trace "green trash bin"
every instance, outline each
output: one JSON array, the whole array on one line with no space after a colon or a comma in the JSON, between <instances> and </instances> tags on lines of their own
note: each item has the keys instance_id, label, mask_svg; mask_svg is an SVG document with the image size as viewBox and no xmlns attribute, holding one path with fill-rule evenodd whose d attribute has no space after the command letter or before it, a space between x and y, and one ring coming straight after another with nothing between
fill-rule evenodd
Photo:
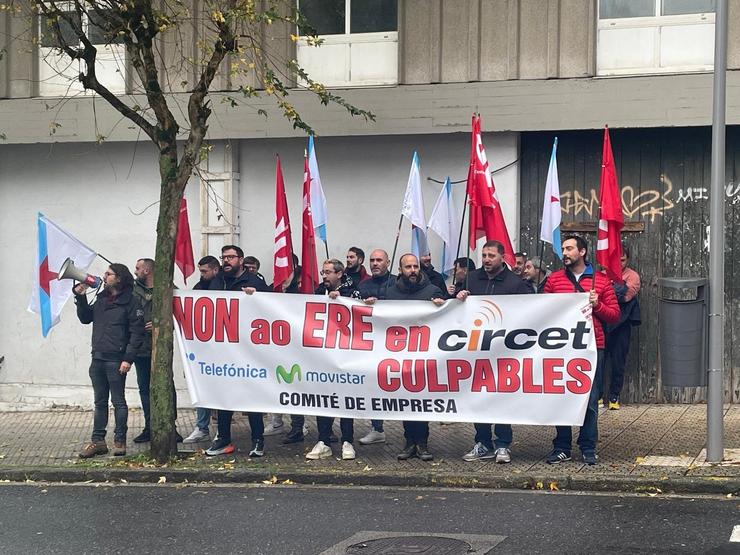
<instances>
[{"instance_id":1,"label":"green trash bin","mask_svg":"<svg viewBox=\"0 0 740 555\"><path fill-rule=\"evenodd\" d=\"M707 278L659 278L658 282L661 287L660 303L659 339L662 385L670 387L702 387L706 385L708 322L707 289Z\"/></svg>"}]
</instances>

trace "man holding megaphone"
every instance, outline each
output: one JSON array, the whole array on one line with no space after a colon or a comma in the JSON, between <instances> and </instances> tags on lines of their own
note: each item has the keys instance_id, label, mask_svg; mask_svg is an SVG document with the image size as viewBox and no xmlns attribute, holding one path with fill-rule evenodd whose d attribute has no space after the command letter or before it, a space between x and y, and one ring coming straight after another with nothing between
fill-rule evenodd
<instances>
[{"instance_id":1,"label":"man holding megaphone","mask_svg":"<svg viewBox=\"0 0 740 555\"><path fill-rule=\"evenodd\" d=\"M94 303L90 305L85 294L89 286L87 281L77 284L73 289L78 318L82 324L93 323L92 340L92 359L89 372L94 392L94 419L91 441L79 454L80 459L108 453L108 448L105 439L108 420L108 404L109 396L113 405L115 422L113 455L122 456L126 454L126 442L128 409L125 397L125 385L126 377L141 346L144 335L143 310L133 294L134 279L126 265L112 262L102 278L103 290L98 294Z\"/></svg>"}]
</instances>

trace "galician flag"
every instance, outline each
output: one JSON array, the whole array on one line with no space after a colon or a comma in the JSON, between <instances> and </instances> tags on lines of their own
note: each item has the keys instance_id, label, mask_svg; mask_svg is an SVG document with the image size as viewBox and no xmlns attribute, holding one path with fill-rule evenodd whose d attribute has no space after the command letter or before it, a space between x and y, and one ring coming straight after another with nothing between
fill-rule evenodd
<instances>
[{"instance_id":1,"label":"galician flag","mask_svg":"<svg viewBox=\"0 0 740 555\"><path fill-rule=\"evenodd\" d=\"M428 228L436 233L443 240L442 272L446 277L454 267L454 262L458 251L459 237L459 229L460 225L458 219L457 212L454 206L452 195L452 185L448 176L438 197L428 223Z\"/></svg>"},{"instance_id":2,"label":"galician flag","mask_svg":"<svg viewBox=\"0 0 740 555\"><path fill-rule=\"evenodd\" d=\"M33 289L28 311L41 315L42 333L45 338L52 327L58 323L63 306L72 294L72 281L58 281L57 273L66 259L71 257L76 267L86 270L97 256L96 252L86 246L70 234L49 220L43 214L38 213L37 222L38 244L38 253L35 266Z\"/></svg>"},{"instance_id":3,"label":"galician flag","mask_svg":"<svg viewBox=\"0 0 740 555\"><path fill-rule=\"evenodd\" d=\"M327 241L326 227L327 215L327 208L326 199L323 191L315 150L315 144L313 134L308 137L308 166L311 178L310 191L310 203L313 222L315 232L325 244Z\"/></svg>"},{"instance_id":4,"label":"galician flag","mask_svg":"<svg viewBox=\"0 0 740 555\"><path fill-rule=\"evenodd\" d=\"M561 218L561 210L557 164L556 155L558 138L556 137L554 141L546 180L540 236L541 240L550 244L558 258L562 259L562 250L560 230Z\"/></svg>"},{"instance_id":5,"label":"galician flag","mask_svg":"<svg viewBox=\"0 0 740 555\"><path fill-rule=\"evenodd\" d=\"M429 249L426 237L426 222L422 192L421 187L419 158L416 152L414 152L406 190L401 211L402 215L408 219L412 225L412 243L411 252L418 257L423 254L429 254Z\"/></svg>"}]
</instances>

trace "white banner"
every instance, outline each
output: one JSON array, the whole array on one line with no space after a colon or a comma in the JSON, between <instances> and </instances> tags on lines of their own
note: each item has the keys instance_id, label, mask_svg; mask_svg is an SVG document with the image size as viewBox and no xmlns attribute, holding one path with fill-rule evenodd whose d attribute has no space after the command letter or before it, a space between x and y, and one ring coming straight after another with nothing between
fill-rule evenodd
<instances>
[{"instance_id":1,"label":"white banner","mask_svg":"<svg viewBox=\"0 0 740 555\"><path fill-rule=\"evenodd\" d=\"M595 371L597 354L587 293L469 297L465 301L451 300L438 308L430 301L379 301L371 306L351 299L272 293L208 292L175 290L174 306L175 326L192 401L195 406L229 410L399 420L482 422L543 425L580 425L583 421Z\"/></svg>"}]
</instances>

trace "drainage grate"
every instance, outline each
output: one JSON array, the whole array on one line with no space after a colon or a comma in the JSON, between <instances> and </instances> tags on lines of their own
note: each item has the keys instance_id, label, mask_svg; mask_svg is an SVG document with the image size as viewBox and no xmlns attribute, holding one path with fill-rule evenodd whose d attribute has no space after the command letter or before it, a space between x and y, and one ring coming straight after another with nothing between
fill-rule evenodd
<instances>
[{"instance_id":1,"label":"drainage grate","mask_svg":"<svg viewBox=\"0 0 740 555\"><path fill-rule=\"evenodd\" d=\"M449 537L429 536L414 536L408 535L382 538L360 542L349 546L346 550L347 555L463 555L472 551L472 546L467 542Z\"/></svg>"}]
</instances>

